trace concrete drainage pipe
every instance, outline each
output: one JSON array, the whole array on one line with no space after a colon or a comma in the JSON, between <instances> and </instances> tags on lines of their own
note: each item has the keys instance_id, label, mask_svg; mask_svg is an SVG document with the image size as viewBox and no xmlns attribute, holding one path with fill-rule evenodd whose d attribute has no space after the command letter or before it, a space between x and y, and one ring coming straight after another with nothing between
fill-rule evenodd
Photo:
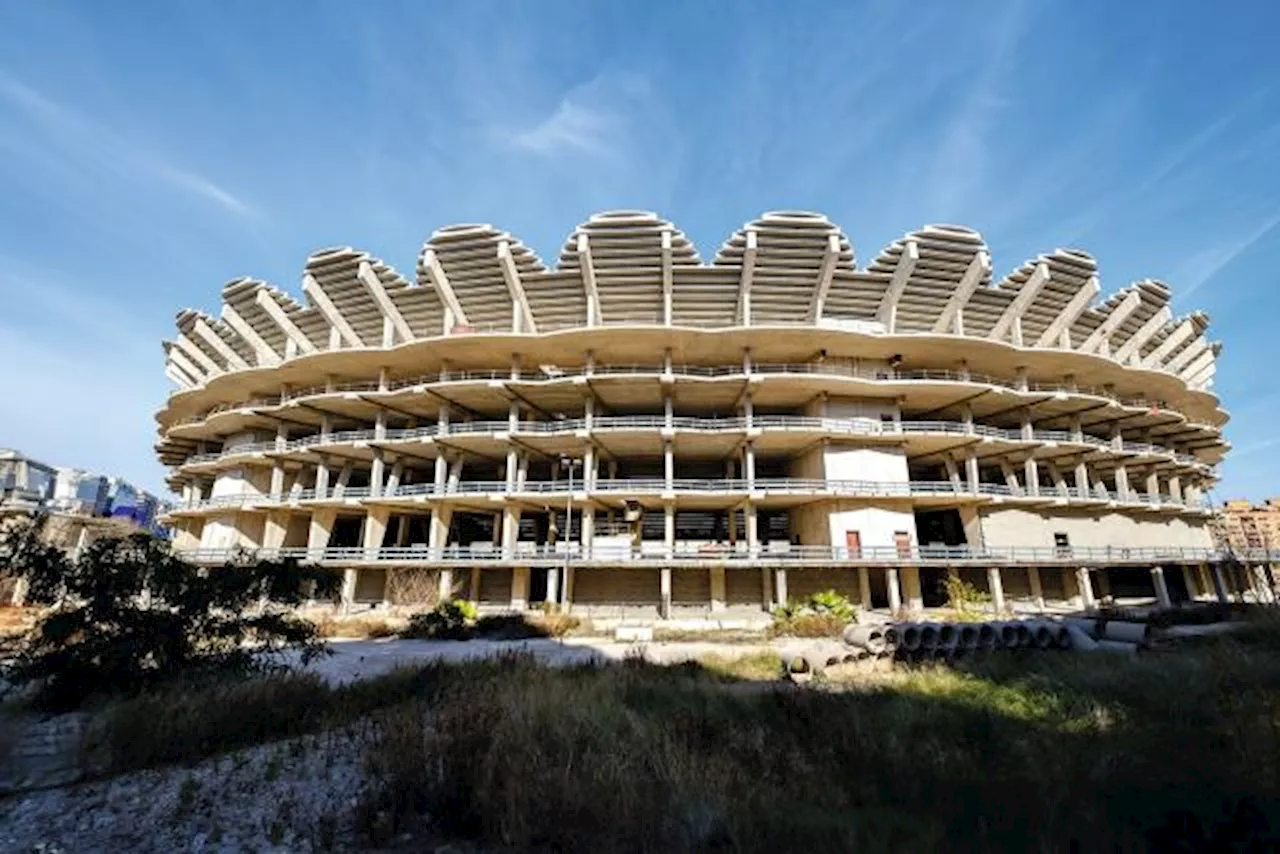
<instances>
[{"instance_id":1,"label":"concrete drainage pipe","mask_svg":"<svg viewBox=\"0 0 1280 854\"><path fill-rule=\"evenodd\" d=\"M1099 639L1139 645L1144 645L1148 642L1150 634L1150 627L1147 623L1112 621L1107 621L1102 626Z\"/></svg>"},{"instance_id":2,"label":"concrete drainage pipe","mask_svg":"<svg viewBox=\"0 0 1280 854\"><path fill-rule=\"evenodd\" d=\"M871 655L879 655L885 652L887 643L884 630L880 627L874 626L863 626L854 624L847 627L844 631L842 637L846 644L857 649L862 650Z\"/></svg>"},{"instance_id":3,"label":"concrete drainage pipe","mask_svg":"<svg viewBox=\"0 0 1280 854\"><path fill-rule=\"evenodd\" d=\"M1008 649L1016 649L1020 647L1018 626L1011 622L992 623L992 628L996 632L999 646Z\"/></svg>"},{"instance_id":4,"label":"concrete drainage pipe","mask_svg":"<svg viewBox=\"0 0 1280 854\"><path fill-rule=\"evenodd\" d=\"M998 641L998 633L995 626L990 623L982 623L977 626L978 637L976 648L980 651L990 651L996 648Z\"/></svg>"},{"instance_id":5,"label":"concrete drainage pipe","mask_svg":"<svg viewBox=\"0 0 1280 854\"><path fill-rule=\"evenodd\" d=\"M978 626L973 624L964 624L959 626L957 632L959 636L958 643L958 648L968 651L973 651L978 647L980 633Z\"/></svg>"}]
</instances>

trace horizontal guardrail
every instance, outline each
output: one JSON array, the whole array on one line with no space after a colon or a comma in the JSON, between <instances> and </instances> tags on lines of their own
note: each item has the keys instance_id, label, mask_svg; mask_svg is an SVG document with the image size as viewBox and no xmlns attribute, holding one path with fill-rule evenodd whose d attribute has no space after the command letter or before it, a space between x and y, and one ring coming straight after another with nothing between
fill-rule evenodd
<instances>
[{"instance_id":1,"label":"horizontal guardrail","mask_svg":"<svg viewBox=\"0 0 1280 854\"><path fill-rule=\"evenodd\" d=\"M750 429L821 432L825 434L888 438L918 435L971 436L1017 443L1050 442L1083 445L1114 453L1131 453L1168 458L1190 465L1203 464L1193 456L1150 444L1125 442L1121 447L1112 440L1065 431L1033 430L1029 440L1018 428L1001 428L972 423L934 420L916 421L883 421L865 418L836 418L794 415L767 415L723 418L675 417L669 421L660 416L605 416L542 421L487 420L450 422L413 428L348 430L309 435L281 442L274 441L238 444L217 451L189 456L183 465L204 464L243 455L297 452L321 447L376 442L405 442L461 435L559 435L588 430L613 431L670 429L689 432L744 432Z\"/></svg>"},{"instance_id":2,"label":"horizontal guardrail","mask_svg":"<svg viewBox=\"0 0 1280 854\"><path fill-rule=\"evenodd\" d=\"M453 545L433 549L425 545L372 548L357 547L253 549L243 548L201 548L178 551L186 559L199 562L232 562L243 558L292 559L309 562L497 565L587 563L665 564L669 563L763 565L828 566L834 564L921 565L952 565L973 564L1014 566L1059 565L1073 566L1092 565L1183 563L1215 563L1241 556L1216 548L1135 546L1085 547L1013 547L973 548L966 546L869 546L858 549L809 545L761 544L754 548L741 544L678 543L669 548L662 542L645 541L640 548L599 543L587 549L576 543L562 543L552 546L520 542L513 548ZM1280 550L1271 559L1280 560Z\"/></svg>"},{"instance_id":3,"label":"horizontal guardrail","mask_svg":"<svg viewBox=\"0 0 1280 854\"><path fill-rule=\"evenodd\" d=\"M374 380L334 383L287 389L279 395L267 395L218 405L174 424L198 423L213 415L232 410L272 407L311 397L338 394L390 394L413 388L461 382L542 383L593 377L641 375L664 377L708 378L801 375L830 376L881 383L956 382L994 386L1020 393L1087 396L1109 400L1125 406L1160 410L1168 408L1167 401L1120 397L1110 389L1057 383L1040 383L976 373L941 369L884 369L825 363L761 363L748 366L741 364L713 366L648 364L576 366L535 371L507 370L467 370L441 371L408 377L388 379L384 384Z\"/></svg>"},{"instance_id":4,"label":"horizontal guardrail","mask_svg":"<svg viewBox=\"0 0 1280 854\"><path fill-rule=\"evenodd\" d=\"M764 477L752 479L631 478L619 479L602 478L573 484L573 491L637 496L649 494L734 494L751 492L806 495L816 497L926 497L931 496L1024 498L1048 501L1113 502L1118 504L1151 505L1205 509L1210 506L1204 498L1199 503L1165 494L1130 493L1122 498L1097 489L1066 487L1042 490L1034 494L1004 484L979 483L974 490L965 480L893 482ZM444 497L467 495L514 496L532 494L567 495L571 487L567 480L549 481L451 481L400 485L383 490L378 499L421 496ZM314 489L302 489L279 494L245 494L216 496L177 506L174 510L193 510L230 506L277 505L303 501L375 498L370 487L333 486L320 496Z\"/></svg>"}]
</instances>

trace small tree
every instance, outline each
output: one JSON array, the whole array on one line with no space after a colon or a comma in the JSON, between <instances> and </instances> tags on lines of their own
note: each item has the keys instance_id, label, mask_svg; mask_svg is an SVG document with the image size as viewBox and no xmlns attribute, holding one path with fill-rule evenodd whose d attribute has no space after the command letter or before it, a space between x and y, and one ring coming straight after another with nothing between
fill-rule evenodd
<instances>
[{"instance_id":1,"label":"small tree","mask_svg":"<svg viewBox=\"0 0 1280 854\"><path fill-rule=\"evenodd\" d=\"M304 664L326 649L313 624L297 615L295 609L309 596L334 596L340 583L333 573L299 565L296 560L262 561L245 559L204 570L175 556L166 541L144 534L98 540L74 557L42 537L43 518L27 523L9 525L0 535L0 566L26 582L28 601L47 607L4 676L14 684L40 683L39 700L48 707L71 708L95 693L134 692L155 683L181 677L221 674L245 674L281 666L284 652L297 650Z\"/></svg>"}]
</instances>

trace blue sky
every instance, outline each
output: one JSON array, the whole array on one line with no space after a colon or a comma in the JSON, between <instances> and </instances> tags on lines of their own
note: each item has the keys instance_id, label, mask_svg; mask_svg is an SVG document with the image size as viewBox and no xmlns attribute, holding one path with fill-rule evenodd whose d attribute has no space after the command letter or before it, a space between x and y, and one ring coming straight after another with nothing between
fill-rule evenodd
<instances>
[{"instance_id":1,"label":"blue sky","mask_svg":"<svg viewBox=\"0 0 1280 854\"><path fill-rule=\"evenodd\" d=\"M153 414L168 393L160 344L183 306L216 311L222 283L252 274L298 293L303 260L315 248L352 244L411 274L417 249L433 229L449 222L489 221L513 232L550 260L574 225L599 208L650 208L678 223L709 257L727 234L765 209L820 209L844 227L863 264L891 239L929 222L960 222L981 230L992 248L996 276L1055 246L1083 247L1099 259L1104 294L1145 276L1170 282L1179 313L1202 308L1213 318L1212 336L1225 342L1215 386L1233 416L1227 435L1234 444L1217 496L1280 494L1280 376L1275 339L1280 309L1280 58L1272 42L1280 21L1278 3L967 2L842 4L301 2L0 2L0 441L52 462L115 472L156 489L164 474L152 457Z\"/></svg>"}]
</instances>

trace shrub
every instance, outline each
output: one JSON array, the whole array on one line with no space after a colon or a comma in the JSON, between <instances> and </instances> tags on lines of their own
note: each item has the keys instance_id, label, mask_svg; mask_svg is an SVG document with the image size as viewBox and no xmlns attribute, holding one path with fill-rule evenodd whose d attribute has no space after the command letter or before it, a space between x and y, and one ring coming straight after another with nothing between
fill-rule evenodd
<instances>
[{"instance_id":1,"label":"shrub","mask_svg":"<svg viewBox=\"0 0 1280 854\"><path fill-rule=\"evenodd\" d=\"M990 604L991 596L963 580L958 573L952 572L947 575L945 586L949 606L959 613L979 608Z\"/></svg>"},{"instance_id":2,"label":"shrub","mask_svg":"<svg viewBox=\"0 0 1280 854\"><path fill-rule=\"evenodd\" d=\"M477 617L477 610L473 604L465 600L447 600L440 603L430 611L411 615L407 627L401 635L406 638L463 640L470 636L472 625Z\"/></svg>"},{"instance_id":3,"label":"shrub","mask_svg":"<svg viewBox=\"0 0 1280 854\"><path fill-rule=\"evenodd\" d=\"M220 568L201 569L174 555L167 542L145 534L99 539L74 557L42 540L43 518L29 522L7 526L0 538L0 563L28 584L27 600L47 607L3 676L14 684L38 683L37 702L46 708L69 709L98 693L134 693L148 686L178 678L258 672L281 664L285 651L299 651L304 663L325 650L313 624L295 613L312 589L317 597L335 594L339 581L331 572L301 566L295 561L233 561Z\"/></svg>"},{"instance_id":4,"label":"shrub","mask_svg":"<svg viewBox=\"0 0 1280 854\"><path fill-rule=\"evenodd\" d=\"M774 612L774 622L771 630L773 635L789 635L805 637L838 637L846 626L857 619L857 609L847 597L831 589L813 594L801 602L790 602L776 608Z\"/></svg>"}]
</instances>

